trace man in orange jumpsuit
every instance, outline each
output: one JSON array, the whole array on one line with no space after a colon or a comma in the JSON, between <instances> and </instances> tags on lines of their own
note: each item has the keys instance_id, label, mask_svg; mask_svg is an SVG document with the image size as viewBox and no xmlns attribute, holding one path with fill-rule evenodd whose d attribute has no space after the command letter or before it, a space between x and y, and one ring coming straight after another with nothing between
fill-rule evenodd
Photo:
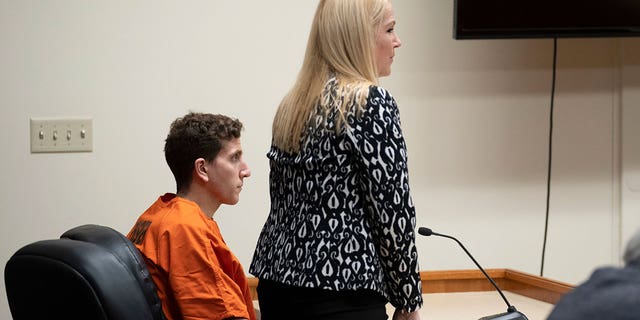
<instances>
[{"instance_id":1,"label":"man in orange jumpsuit","mask_svg":"<svg viewBox=\"0 0 640 320\"><path fill-rule=\"evenodd\" d=\"M238 202L244 179L250 176L250 171L243 159L240 138L242 124L237 120L225 116L201 113L190 113L173 122L165 142L165 158L175 178L177 189L177 194L168 193L159 197L138 219L128 236L144 256L157 289L165 315L171 320L238 319L256 320L256 316L245 273L240 263L225 243L213 215L222 204L233 205Z\"/></svg>"}]
</instances>

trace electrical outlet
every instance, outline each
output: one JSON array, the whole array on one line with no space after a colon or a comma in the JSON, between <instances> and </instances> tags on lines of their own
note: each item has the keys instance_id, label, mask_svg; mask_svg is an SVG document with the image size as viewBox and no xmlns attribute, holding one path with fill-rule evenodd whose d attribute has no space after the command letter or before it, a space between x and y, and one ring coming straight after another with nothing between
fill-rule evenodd
<instances>
[{"instance_id":1,"label":"electrical outlet","mask_svg":"<svg viewBox=\"0 0 640 320\"><path fill-rule=\"evenodd\" d=\"M93 134L91 118L30 118L30 131L31 153L81 152L92 152L92 142Z\"/></svg>"}]
</instances>

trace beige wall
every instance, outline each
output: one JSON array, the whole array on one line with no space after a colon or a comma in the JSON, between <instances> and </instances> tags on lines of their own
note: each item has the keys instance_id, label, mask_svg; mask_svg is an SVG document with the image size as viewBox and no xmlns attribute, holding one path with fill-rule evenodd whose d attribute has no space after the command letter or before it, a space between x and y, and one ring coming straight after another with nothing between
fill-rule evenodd
<instances>
[{"instance_id":1,"label":"beige wall","mask_svg":"<svg viewBox=\"0 0 640 320\"><path fill-rule=\"evenodd\" d=\"M172 177L163 160L163 141L170 121L189 110L217 112L239 117L246 125L242 143L253 172L236 207L222 207L216 215L228 243L246 266L250 260L255 242L268 210L268 166L265 155L269 145L271 120L277 104L294 79L300 65L315 1L276 0L272 1L7 1L0 0L0 118L4 134L0 139L3 158L0 168L0 262L3 266L12 253L27 242L56 237L73 226L88 223L107 224L126 234L137 215L161 194L174 189ZM539 274L543 239L553 40L452 40L452 1L394 1L403 47L398 51L393 76L382 81L399 103L409 150L411 182L419 224L458 237L485 267L503 267ZM554 135L551 206L544 276L575 283L584 279L595 266L619 263L621 245L640 224L638 128L640 94L639 42L635 39L563 39L558 41L558 76ZM29 117L89 116L94 119L94 152L78 154L29 154ZM455 244L442 239L418 239L422 270L474 268L473 264ZM0 319L10 319L5 292L0 290Z\"/></svg>"},{"instance_id":2,"label":"beige wall","mask_svg":"<svg viewBox=\"0 0 640 320\"><path fill-rule=\"evenodd\" d=\"M640 145L639 141L640 137L640 86L640 39L630 39L623 42L621 53L623 66L621 78L623 87L622 102L622 144L621 213L622 244L626 243L631 236L640 229Z\"/></svg>"}]
</instances>

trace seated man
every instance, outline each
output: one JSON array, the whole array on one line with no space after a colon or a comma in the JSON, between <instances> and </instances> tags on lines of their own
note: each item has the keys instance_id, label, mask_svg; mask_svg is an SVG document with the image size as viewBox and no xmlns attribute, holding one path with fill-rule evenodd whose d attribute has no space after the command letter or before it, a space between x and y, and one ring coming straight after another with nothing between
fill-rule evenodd
<instances>
[{"instance_id":1,"label":"seated man","mask_svg":"<svg viewBox=\"0 0 640 320\"><path fill-rule=\"evenodd\" d=\"M596 269L587 281L581 284L561 298L550 314L549 320L599 319L622 320L640 319L640 229L627 244L624 256L625 266L621 268L607 267Z\"/></svg>"},{"instance_id":2,"label":"seated man","mask_svg":"<svg viewBox=\"0 0 640 320\"><path fill-rule=\"evenodd\" d=\"M175 178L177 189L177 194L168 193L159 197L138 219L128 236L144 256L150 272L157 287L165 315L171 320L184 319L256 319L255 313L245 274L240 263L225 243L213 215L222 204L233 205L238 202L244 179L250 176L250 171L243 159L240 138L242 124L237 120L221 115L190 113L173 122L165 142L165 158Z\"/></svg>"}]
</instances>

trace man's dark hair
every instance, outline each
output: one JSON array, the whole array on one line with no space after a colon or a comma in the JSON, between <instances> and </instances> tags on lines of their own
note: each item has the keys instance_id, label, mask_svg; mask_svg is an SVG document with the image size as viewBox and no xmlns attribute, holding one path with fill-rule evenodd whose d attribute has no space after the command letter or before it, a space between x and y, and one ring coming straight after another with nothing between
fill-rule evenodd
<instances>
[{"instance_id":1,"label":"man's dark hair","mask_svg":"<svg viewBox=\"0 0 640 320\"><path fill-rule=\"evenodd\" d=\"M201 158L208 162L213 161L226 142L239 137L243 126L240 121L223 115L204 113L190 113L175 120L171 125L169 133L165 141L165 145L164 149L166 161L175 178L177 191L187 190L192 180L192 172L194 168L194 163L196 159Z\"/></svg>"}]
</instances>

